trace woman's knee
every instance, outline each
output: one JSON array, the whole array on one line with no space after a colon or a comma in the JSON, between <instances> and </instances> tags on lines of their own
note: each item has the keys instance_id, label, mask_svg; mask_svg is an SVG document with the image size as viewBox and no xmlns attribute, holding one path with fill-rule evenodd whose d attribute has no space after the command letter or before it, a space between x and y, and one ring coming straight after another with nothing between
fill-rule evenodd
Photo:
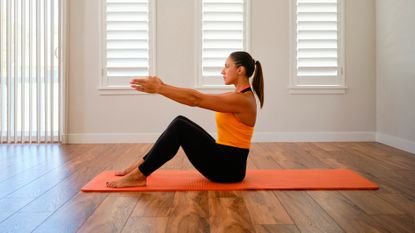
<instances>
[{"instance_id":1,"label":"woman's knee","mask_svg":"<svg viewBox=\"0 0 415 233\"><path fill-rule=\"evenodd\" d=\"M180 115L176 116L173 120L174 121L189 121L189 119L184 116Z\"/></svg>"},{"instance_id":2,"label":"woman's knee","mask_svg":"<svg viewBox=\"0 0 415 233\"><path fill-rule=\"evenodd\" d=\"M189 124L190 120L187 118L181 115L180 115L176 117L175 117L171 123L171 125L185 125Z\"/></svg>"},{"instance_id":3,"label":"woman's knee","mask_svg":"<svg viewBox=\"0 0 415 233\"><path fill-rule=\"evenodd\" d=\"M184 130L188 128L187 126L189 125L188 120L188 119L183 116L179 115L180 116L175 117L169 125L167 130L170 131L182 132Z\"/></svg>"}]
</instances>

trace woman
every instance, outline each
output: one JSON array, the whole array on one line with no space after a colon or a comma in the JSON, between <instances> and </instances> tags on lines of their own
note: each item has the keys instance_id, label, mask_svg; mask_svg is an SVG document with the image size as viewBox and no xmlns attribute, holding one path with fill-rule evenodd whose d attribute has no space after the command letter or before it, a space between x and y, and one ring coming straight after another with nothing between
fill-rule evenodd
<instances>
[{"instance_id":1,"label":"woman","mask_svg":"<svg viewBox=\"0 0 415 233\"><path fill-rule=\"evenodd\" d=\"M254 74L252 86L259 100L261 109L264 101L262 68L259 61L255 61L248 53L240 51L230 54L221 73L226 85L234 85L236 91L222 94L204 94L192 89L175 87L166 84L156 77L149 77L145 79L134 79L131 83L133 88L142 92L159 94L185 105L193 106L216 111L216 121L218 136L217 141L213 138L197 124L182 116L176 117L162 134L149 152L135 164L124 170L114 173L123 178L107 182L107 186L114 188L146 185L146 177L175 156L181 145L186 155L192 164L200 173L211 181L224 183L239 182L245 178L246 164L257 113L256 101L248 79Z\"/></svg>"}]
</instances>

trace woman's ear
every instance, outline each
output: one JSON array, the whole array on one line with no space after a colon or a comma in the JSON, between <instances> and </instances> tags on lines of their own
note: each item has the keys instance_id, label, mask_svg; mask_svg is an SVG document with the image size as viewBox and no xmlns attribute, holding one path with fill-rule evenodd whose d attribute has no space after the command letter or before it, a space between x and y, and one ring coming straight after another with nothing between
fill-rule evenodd
<instances>
[{"instance_id":1,"label":"woman's ear","mask_svg":"<svg viewBox=\"0 0 415 233\"><path fill-rule=\"evenodd\" d=\"M244 66L239 66L237 70L237 73L240 75L246 74L246 70Z\"/></svg>"}]
</instances>

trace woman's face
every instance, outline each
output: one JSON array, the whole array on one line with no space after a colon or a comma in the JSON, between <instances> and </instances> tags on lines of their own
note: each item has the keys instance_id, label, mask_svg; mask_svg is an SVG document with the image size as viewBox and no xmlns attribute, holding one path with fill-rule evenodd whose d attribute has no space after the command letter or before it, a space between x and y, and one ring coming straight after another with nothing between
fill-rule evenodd
<instances>
[{"instance_id":1,"label":"woman's face","mask_svg":"<svg viewBox=\"0 0 415 233\"><path fill-rule=\"evenodd\" d=\"M225 63L225 65L221 73L223 75L224 81L226 85L232 84L236 84L237 82L239 69L234 63L232 59L228 57Z\"/></svg>"}]
</instances>

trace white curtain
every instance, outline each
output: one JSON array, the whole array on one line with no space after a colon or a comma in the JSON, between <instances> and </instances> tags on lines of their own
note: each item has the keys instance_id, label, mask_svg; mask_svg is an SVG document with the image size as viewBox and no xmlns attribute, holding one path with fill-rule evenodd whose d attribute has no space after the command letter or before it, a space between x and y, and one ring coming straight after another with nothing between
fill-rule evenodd
<instances>
[{"instance_id":1,"label":"white curtain","mask_svg":"<svg viewBox=\"0 0 415 233\"><path fill-rule=\"evenodd\" d=\"M53 143L61 141L62 133L62 91L63 77L62 18L62 0L0 0L0 62L1 66L0 73L0 143Z\"/></svg>"}]
</instances>

